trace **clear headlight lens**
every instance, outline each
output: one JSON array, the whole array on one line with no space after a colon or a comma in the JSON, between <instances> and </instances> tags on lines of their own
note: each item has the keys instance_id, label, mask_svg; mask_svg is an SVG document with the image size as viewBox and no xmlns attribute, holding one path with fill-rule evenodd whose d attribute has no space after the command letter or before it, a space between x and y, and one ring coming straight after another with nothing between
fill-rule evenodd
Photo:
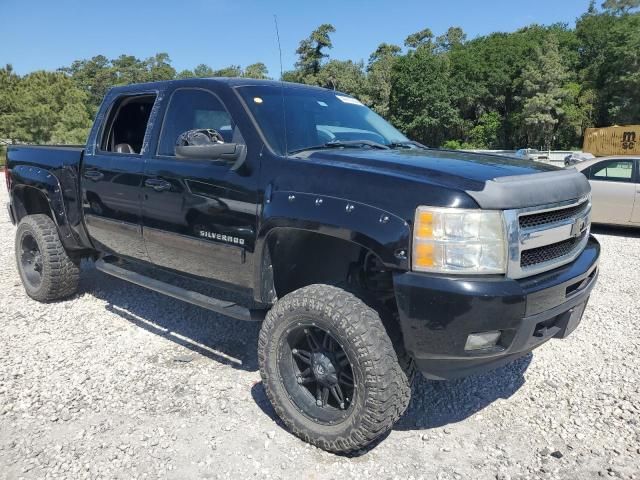
<instances>
[{"instance_id":1,"label":"clear headlight lens","mask_svg":"<svg viewBox=\"0 0 640 480\"><path fill-rule=\"evenodd\" d=\"M454 208L421 207L416 210L414 230L412 264L415 271L443 273L491 274L506 273L506 248L505 231L502 212L490 210L469 210Z\"/></svg>"}]
</instances>

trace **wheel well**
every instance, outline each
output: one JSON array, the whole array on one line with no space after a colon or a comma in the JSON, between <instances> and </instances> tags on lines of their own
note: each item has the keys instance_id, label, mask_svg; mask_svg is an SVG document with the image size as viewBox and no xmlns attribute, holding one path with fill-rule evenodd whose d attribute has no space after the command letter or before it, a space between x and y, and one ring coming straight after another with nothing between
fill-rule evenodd
<instances>
[{"instance_id":1,"label":"wheel well","mask_svg":"<svg viewBox=\"0 0 640 480\"><path fill-rule=\"evenodd\" d=\"M273 271L272 284L267 290L273 289L275 296L280 298L293 291L312 284L349 285L373 293L382 300L389 295L393 297L392 273L385 269L379 258L370 250L350 241L315 232L292 229L278 229L267 236L267 251L265 255L267 260L266 271Z\"/></svg>"},{"instance_id":2,"label":"wheel well","mask_svg":"<svg viewBox=\"0 0 640 480\"><path fill-rule=\"evenodd\" d=\"M14 207L18 223L25 215L44 214L53 219L51 209L48 201L44 193L33 187L26 186L14 189Z\"/></svg>"}]
</instances>

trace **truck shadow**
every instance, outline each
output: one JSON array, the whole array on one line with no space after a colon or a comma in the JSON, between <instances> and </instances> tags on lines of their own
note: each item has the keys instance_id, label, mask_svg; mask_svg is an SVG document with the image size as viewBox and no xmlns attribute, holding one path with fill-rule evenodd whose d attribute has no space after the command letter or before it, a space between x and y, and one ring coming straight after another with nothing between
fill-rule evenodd
<instances>
[{"instance_id":1,"label":"truck shadow","mask_svg":"<svg viewBox=\"0 0 640 480\"><path fill-rule=\"evenodd\" d=\"M246 322L235 320L163 295L96 271L91 262L83 262L79 294L87 293L107 303L105 309L139 327L222 364L243 370L253 372L258 370L257 353L257 342L260 326L259 322Z\"/></svg>"},{"instance_id":2,"label":"truck shadow","mask_svg":"<svg viewBox=\"0 0 640 480\"><path fill-rule=\"evenodd\" d=\"M524 374L532 360L533 354L529 353L516 361L488 373L450 381L433 381L418 375L413 389L411 402L406 412L392 429L402 431L432 429L463 421L498 400L510 398L524 383ZM266 395L262 383L258 382L251 389L253 399L262 410L266 414L282 428L287 429L277 416ZM378 439L367 448L344 455L350 457L362 456L374 449L386 438L387 434Z\"/></svg>"},{"instance_id":3,"label":"truck shadow","mask_svg":"<svg viewBox=\"0 0 640 480\"><path fill-rule=\"evenodd\" d=\"M258 371L257 352L257 341L260 327L259 323L237 321L165 296L98 272L89 261L82 265L81 294L86 293L106 302L106 310L139 327L173 342L193 352L230 367L252 372ZM497 400L509 398L524 384L524 373L533 359L532 353L508 365L487 373L458 380L442 382L428 380L418 375L414 386L411 403L403 416L394 427L395 431L426 430L460 422L480 411ZM273 420L282 428L287 429L276 414L267 397L260 381L251 387L252 398L263 413ZM348 455L357 456L366 454L384 440L384 435L368 448Z\"/></svg>"},{"instance_id":4,"label":"truck shadow","mask_svg":"<svg viewBox=\"0 0 640 480\"><path fill-rule=\"evenodd\" d=\"M615 226L597 224L593 224L591 228L591 233L598 235L599 234L607 235L612 236L634 238L640 238L640 228L635 227Z\"/></svg>"},{"instance_id":5,"label":"truck shadow","mask_svg":"<svg viewBox=\"0 0 640 480\"><path fill-rule=\"evenodd\" d=\"M533 354L529 353L523 357L493 371L460 379L448 381L432 381L419 376L416 381L412 394L412 400L405 414L395 426L395 430L415 430L436 428L459 422L480 411L497 400L509 398L520 388L524 385L524 374L532 360Z\"/></svg>"}]
</instances>

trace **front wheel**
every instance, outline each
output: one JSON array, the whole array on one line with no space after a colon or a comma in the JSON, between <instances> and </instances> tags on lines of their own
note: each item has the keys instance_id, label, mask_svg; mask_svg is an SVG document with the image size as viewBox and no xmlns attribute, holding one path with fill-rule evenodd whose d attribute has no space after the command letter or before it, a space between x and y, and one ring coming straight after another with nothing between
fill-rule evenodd
<instances>
[{"instance_id":1,"label":"front wheel","mask_svg":"<svg viewBox=\"0 0 640 480\"><path fill-rule=\"evenodd\" d=\"M348 452L365 447L389 430L407 408L411 391L408 378L401 368L392 343L377 312L351 293L336 287L325 285L311 285L291 293L277 302L264 321L259 338L259 357L261 377L268 397L277 413L292 432L307 442L332 452Z\"/></svg>"}]
</instances>

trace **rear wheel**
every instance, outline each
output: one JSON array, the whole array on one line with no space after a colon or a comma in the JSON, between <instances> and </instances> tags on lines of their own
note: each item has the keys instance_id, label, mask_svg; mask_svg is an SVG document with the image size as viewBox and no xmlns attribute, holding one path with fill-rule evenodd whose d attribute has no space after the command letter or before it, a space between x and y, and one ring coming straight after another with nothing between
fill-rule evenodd
<instances>
[{"instance_id":1,"label":"rear wheel","mask_svg":"<svg viewBox=\"0 0 640 480\"><path fill-rule=\"evenodd\" d=\"M18 226L15 244L15 250L17 265L25 291L32 298L39 301L50 301L64 298L74 294L77 290L79 278L79 267L78 262L71 259L65 250L59 238L56 226L50 218L43 214L25 216Z\"/></svg>"},{"instance_id":2,"label":"rear wheel","mask_svg":"<svg viewBox=\"0 0 640 480\"><path fill-rule=\"evenodd\" d=\"M406 409L410 398L410 389L407 377L401 369L391 341L378 314L354 295L339 288L326 285L312 285L296 291L279 300L267 316L260 332L259 343L260 371L267 395L277 413L294 434L306 441L326 450L336 452L348 452L365 447L389 430Z\"/></svg>"}]
</instances>

